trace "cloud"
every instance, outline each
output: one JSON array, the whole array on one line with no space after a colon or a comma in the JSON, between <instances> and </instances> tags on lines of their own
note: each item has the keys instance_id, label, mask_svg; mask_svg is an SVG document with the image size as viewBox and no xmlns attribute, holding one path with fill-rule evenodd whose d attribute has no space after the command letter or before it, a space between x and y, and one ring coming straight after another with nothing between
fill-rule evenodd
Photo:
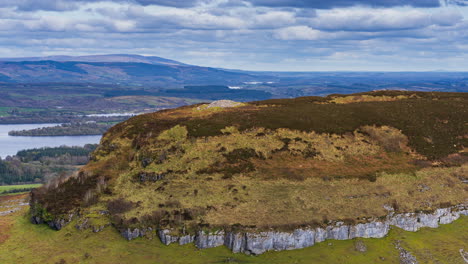
<instances>
[{"instance_id":1,"label":"cloud","mask_svg":"<svg viewBox=\"0 0 468 264\"><path fill-rule=\"evenodd\" d=\"M188 8L196 6L203 3L209 2L211 0L180 0L182 1L174 0L106 0L40 0L0 0L0 7L14 7L18 10L23 11L34 11L38 10L53 11L63 11L76 10L80 8L83 4L90 3L112 2L117 3L132 3L143 6L156 5L172 7L183 8Z\"/></svg>"},{"instance_id":2,"label":"cloud","mask_svg":"<svg viewBox=\"0 0 468 264\"><path fill-rule=\"evenodd\" d=\"M192 7L196 6L202 2L204 1L196 0L136 0L134 1L138 3L145 6L150 5L157 5L174 7L183 8Z\"/></svg>"},{"instance_id":3,"label":"cloud","mask_svg":"<svg viewBox=\"0 0 468 264\"><path fill-rule=\"evenodd\" d=\"M275 38L282 40L315 40L320 39L325 37L326 33L324 33L318 30L313 29L307 26L291 26L293 27L289 27L278 29L274 34Z\"/></svg>"},{"instance_id":4,"label":"cloud","mask_svg":"<svg viewBox=\"0 0 468 264\"><path fill-rule=\"evenodd\" d=\"M389 7L402 6L425 7L439 7L440 5L439 0L352 0L354 1L346 0L278 0L246 0L254 5L258 6L277 7L288 7L305 8L328 9L338 7L346 7L359 5L375 7Z\"/></svg>"},{"instance_id":5,"label":"cloud","mask_svg":"<svg viewBox=\"0 0 468 264\"><path fill-rule=\"evenodd\" d=\"M418 10L399 10L384 8L386 9L369 9L344 8L340 9L335 9L321 13L314 18L310 20L310 24L315 28L322 30L335 31L361 31L372 32L398 30L405 30L423 28L433 25L448 26L454 25L462 20L463 16L457 11L445 10L438 12L432 14Z\"/></svg>"},{"instance_id":6,"label":"cloud","mask_svg":"<svg viewBox=\"0 0 468 264\"><path fill-rule=\"evenodd\" d=\"M253 6L277 8L282 7L301 8L324 9L329 9L343 7L359 6L378 7L392 7L405 6L429 8L440 7L442 2L445 5L455 5L464 6L468 5L468 0L325 0L233 0L142 0L1 0L0 7L14 7L21 11L34 11L38 10L53 11L59 11L78 10L83 4L90 3L100 3L111 2L119 4L133 4L143 6L162 6L180 8L190 8L212 4L213 5L219 5L224 7Z\"/></svg>"},{"instance_id":7,"label":"cloud","mask_svg":"<svg viewBox=\"0 0 468 264\"><path fill-rule=\"evenodd\" d=\"M38 1L34 0L2 0L0 3L0 7L14 7L18 10L23 11L48 10L53 11L63 11L77 9L78 7L78 3L68 0L42 0Z\"/></svg>"},{"instance_id":8,"label":"cloud","mask_svg":"<svg viewBox=\"0 0 468 264\"><path fill-rule=\"evenodd\" d=\"M468 50L468 21L464 20L463 14L468 14L468 8L462 5L468 1L451 0L449 4L438 7L438 1L358 0L301 1L297 0L202 0L184 1L150 0L0 0L0 57L17 56L34 56L56 54L73 55L107 53L132 53L162 56L194 64L217 67L266 70L308 70L343 69L351 65L359 65L362 69L392 65L396 67L403 61L406 67L428 67L422 63L439 59L441 63L437 68L443 68L443 61L463 57ZM315 61L320 61L324 69L313 67Z\"/></svg>"}]
</instances>

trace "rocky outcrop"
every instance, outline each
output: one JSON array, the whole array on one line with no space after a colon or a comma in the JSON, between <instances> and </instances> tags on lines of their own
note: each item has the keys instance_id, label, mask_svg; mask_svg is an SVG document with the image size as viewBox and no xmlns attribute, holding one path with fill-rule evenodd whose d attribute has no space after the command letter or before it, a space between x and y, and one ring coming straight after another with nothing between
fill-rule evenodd
<instances>
[{"instance_id":1,"label":"rocky outcrop","mask_svg":"<svg viewBox=\"0 0 468 264\"><path fill-rule=\"evenodd\" d=\"M328 239L345 240L358 237L369 238L380 238L386 235L390 228L387 222L374 222L352 226L344 224L343 222L339 222L334 225L325 228L307 229L297 229L292 232L280 232L276 231L260 232L256 233L252 232L229 232L225 233L224 231L210 232L199 231L195 237L187 236L183 236L179 237L170 235L171 230L160 230L158 233L162 242L167 245L178 242L181 244L191 243L194 239L195 245L199 248L210 248L224 245L229 248L235 253L243 253L256 255L261 254L267 251L277 251L299 249L312 246L316 243L322 242Z\"/></svg>"},{"instance_id":2,"label":"rocky outcrop","mask_svg":"<svg viewBox=\"0 0 468 264\"><path fill-rule=\"evenodd\" d=\"M468 209L464 206L457 206L449 208L439 209L431 213L413 213L397 214L391 213L386 218L379 221L375 220L367 223L361 223L354 225L348 225L343 222L337 222L324 228L306 229L297 229L291 232L267 231L269 232L226 232L222 231L208 232L200 231L194 236L186 235L178 237L170 234L171 230L160 230L158 233L162 242L167 245L174 243L185 244L194 242L197 247L202 249L216 247L224 245L236 253L243 253L256 255L261 254L267 251L275 251L299 249L312 246L316 243L322 242L328 239L340 240L344 240L356 238L381 238L387 235L392 225L403 229L407 231L416 231L423 227L435 228L442 224L447 224L453 222L462 215L468 215Z\"/></svg>"},{"instance_id":3,"label":"rocky outcrop","mask_svg":"<svg viewBox=\"0 0 468 264\"><path fill-rule=\"evenodd\" d=\"M397 214L390 212L387 218L370 220L366 223L360 223L353 225L347 224L343 222L336 222L325 227L309 228L303 228L288 232L275 231L255 232L226 232L222 230L208 232L206 231L199 231L195 234L188 234L183 231L181 236L171 230L156 230L152 228L128 228L121 231L121 235L128 240L132 240L141 237L147 237L151 239L156 233L164 245L169 245L175 243L182 245L193 243L200 249L217 247L224 245L236 253L243 253L257 255L269 251L275 251L299 249L312 246L317 243L322 242L328 239L343 240L358 238L381 238L387 235L391 227L394 226L401 228L407 231L416 231L423 227L435 228L442 224L447 224L456 220L462 215L468 215L468 207L463 205L448 208L438 209L433 212L427 213L411 213ZM41 218L37 216L32 216L31 221L36 224L40 224L45 223L54 229L59 230L71 221L74 215L70 214L68 217L46 222ZM78 228L88 228L87 221L79 223Z\"/></svg>"},{"instance_id":4,"label":"rocky outcrop","mask_svg":"<svg viewBox=\"0 0 468 264\"><path fill-rule=\"evenodd\" d=\"M224 245L225 239L225 232L221 230L219 231L218 231L207 233L203 231L199 231L195 239L195 245L199 248L210 248L219 246Z\"/></svg>"},{"instance_id":5,"label":"rocky outcrop","mask_svg":"<svg viewBox=\"0 0 468 264\"><path fill-rule=\"evenodd\" d=\"M171 231L169 230L159 230L158 233L158 235L160 239L163 244L168 245L172 243L177 243L177 242L181 245L192 243L195 241L195 235L191 235L173 236L171 235Z\"/></svg>"},{"instance_id":6,"label":"rocky outcrop","mask_svg":"<svg viewBox=\"0 0 468 264\"><path fill-rule=\"evenodd\" d=\"M70 214L66 216L47 221L42 218L43 217L33 215L32 217L31 215L31 222L34 224L46 224L50 227L55 230L60 230L73 220L74 214Z\"/></svg>"},{"instance_id":7,"label":"rocky outcrop","mask_svg":"<svg viewBox=\"0 0 468 264\"><path fill-rule=\"evenodd\" d=\"M131 240L141 237L143 237L147 236L150 238L152 238L153 230L150 226L149 228L145 228L141 229L137 228L133 229L128 228L121 231L121 235L126 239L130 241Z\"/></svg>"},{"instance_id":8,"label":"rocky outcrop","mask_svg":"<svg viewBox=\"0 0 468 264\"><path fill-rule=\"evenodd\" d=\"M144 172L140 172L138 175L140 182L154 182L159 181L164 179L165 175L164 173L145 172Z\"/></svg>"},{"instance_id":9,"label":"rocky outcrop","mask_svg":"<svg viewBox=\"0 0 468 264\"><path fill-rule=\"evenodd\" d=\"M351 239L360 237L361 238L381 238L385 236L388 232L390 228L390 226L388 222L369 222L371 223L358 224L350 227L348 238Z\"/></svg>"},{"instance_id":10,"label":"rocky outcrop","mask_svg":"<svg viewBox=\"0 0 468 264\"><path fill-rule=\"evenodd\" d=\"M453 208L448 208L438 209L434 211L436 212L425 214L427 213L414 213L398 214L391 217L386 221L391 225L401 228L407 231L416 231L423 227L427 227L436 228L441 224L447 224L452 222L458 219L462 215L466 215L468 212L468 210L457 206Z\"/></svg>"},{"instance_id":11,"label":"rocky outcrop","mask_svg":"<svg viewBox=\"0 0 468 264\"><path fill-rule=\"evenodd\" d=\"M401 264L418 264L418 262L415 256L405 249L400 245L400 241L396 241L395 246L395 248L399 251L400 263Z\"/></svg>"},{"instance_id":12,"label":"rocky outcrop","mask_svg":"<svg viewBox=\"0 0 468 264\"><path fill-rule=\"evenodd\" d=\"M218 100L210 103L207 107L208 108L219 107L223 108L234 107L242 105L242 103L237 102L230 100Z\"/></svg>"},{"instance_id":13,"label":"rocky outcrop","mask_svg":"<svg viewBox=\"0 0 468 264\"><path fill-rule=\"evenodd\" d=\"M96 224L89 220L91 219L87 217L83 218L80 218L75 226L78 230L84 230L89 229L96 233L103 231L104 229L105 228L111 225L110 223L100 224Z\"/></svg>"}]
</instances>

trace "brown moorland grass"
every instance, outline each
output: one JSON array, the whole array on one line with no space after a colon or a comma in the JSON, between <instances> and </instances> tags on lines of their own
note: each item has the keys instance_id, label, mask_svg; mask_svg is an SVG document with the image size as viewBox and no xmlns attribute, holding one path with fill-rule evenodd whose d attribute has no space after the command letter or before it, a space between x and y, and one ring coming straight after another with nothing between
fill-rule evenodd
<instances>
[{"instance_id":1,"label":"brown moorland grass","mask_svg":"<svg viewBox=\"0 0 468 264\"><path fill-rule=\"evenodd\" d=\"M6 241L10 236L10 231L13 225L12 221L11 220L11 216L6 215L8 216L0 216L0 244ZM11 207L4 207L7 206L14 206L13 202L17 203L17 201L26 200L29 195L30 194L21 194L17 195L0 196L0 212L5 211L5 209L11 209Z\"/></svg>"},{"instance_id":2,"label":"brown moorland grass","mask_svg":"<svg viewBox=\"0 0 468 264\"><path fill-rule=\"evenodd\" d=\"M466 166L458 168L427 168L414 173L382 174L377 177L375 182L356 179L346 179L326 181L314 178L298 181L285 179L265 180L240 175L229 179L220 178L207 181L203 179L192 179L188 181L181 179L175 179L165 183L136 184L129 179L118 184L114 190L127 200L136 203L138 207L122 215L125 219L139 218L159 210L169 213L162 225L177 227L176 216L185 209L206 208L205 212L196 219L185 221L186 225L208 224L213 227L239 224L243 226L255 226L263 229L272 227L276 228L284 226L292 228L297 226L322 224L329 220L342 220L358 222L363 218L384 216L388 213L383 205L389 206L400 212L408 212L422 210L432 210L436 208L468 202L467 189L456 175L463 175L468 170ZM171 201L177 202L177 206L157 206ZM156 190L163 185L164 190ZM103 195L102 200L110 199Z\"/></svg>"},{"instance_id":3,"label":"brown moorland grass","mask_svg":"<svg viewBox=\"0 0 468 264\"><path fill-rule=\"evenodd\" d=\"M205 109L199 105L137 116L112 128L104 137L92 160L83 170L83 178L73 178L49 190L40 189L33 198L49 212L60 215L74 208L94 211L119 197L134 205L133 209L115 213L111 219L120 226L152 225L162 227L190 228L238 225L262 228L321 224L329 220L359 221L364 217L381 217L388 213L383 206L392 206L398 211L432 210L443 204L455 204L467 202L467 188L461 182L461 175L467 173L463 150L467 147L468 95L457 93L420 93L391 91L358 95L361 99L339 104L331 102L341 95L255 102L240 107L223 109ZM142 175L149 175L156 180L141 181ZM84 203L84 196L88 199L93 203ZM378 96L392 97L379 100Z\"/></svg>"}]
</instances>

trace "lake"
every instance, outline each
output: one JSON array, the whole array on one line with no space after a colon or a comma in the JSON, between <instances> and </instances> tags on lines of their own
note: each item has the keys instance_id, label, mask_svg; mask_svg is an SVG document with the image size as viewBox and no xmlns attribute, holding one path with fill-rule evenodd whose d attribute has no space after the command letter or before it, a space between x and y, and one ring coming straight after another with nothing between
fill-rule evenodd
<instances>
[{"instance_id":1,"label":"lake","mask_svg":"<svg viewBox=\"0 0 468 264\"><path fill-rule=\"evenodd\" d=\"M102 136L56 136L50 137L10 136L7 133L12 130L24 130L45 127L55 126L60 124L18 124L4 125L0 124L0 157L4 158L9 155L11 156L16 154L20 150L45 147L57 147L62 145L73 146L83 146L86 144L98 144Z\"/></svg>"}]
</instances>

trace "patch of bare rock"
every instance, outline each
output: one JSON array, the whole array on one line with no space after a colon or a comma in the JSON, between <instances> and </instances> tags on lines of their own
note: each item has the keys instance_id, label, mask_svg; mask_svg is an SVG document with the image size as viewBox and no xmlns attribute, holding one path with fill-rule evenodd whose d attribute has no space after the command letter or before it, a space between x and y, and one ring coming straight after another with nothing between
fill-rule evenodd
<instances>
[{"instance_id":1,"label":"patch of bare rock","mask_svg":"<svg viewBox=\"0 0 468 264\"><path fill-rule=\"evenodd\" d=\"M242 103L237 102L230 100L216 100L218 101L214 101L207 106L207 108L221 107L222 108L236 107L242 105Z\"/></svg>"}]
</instances>

